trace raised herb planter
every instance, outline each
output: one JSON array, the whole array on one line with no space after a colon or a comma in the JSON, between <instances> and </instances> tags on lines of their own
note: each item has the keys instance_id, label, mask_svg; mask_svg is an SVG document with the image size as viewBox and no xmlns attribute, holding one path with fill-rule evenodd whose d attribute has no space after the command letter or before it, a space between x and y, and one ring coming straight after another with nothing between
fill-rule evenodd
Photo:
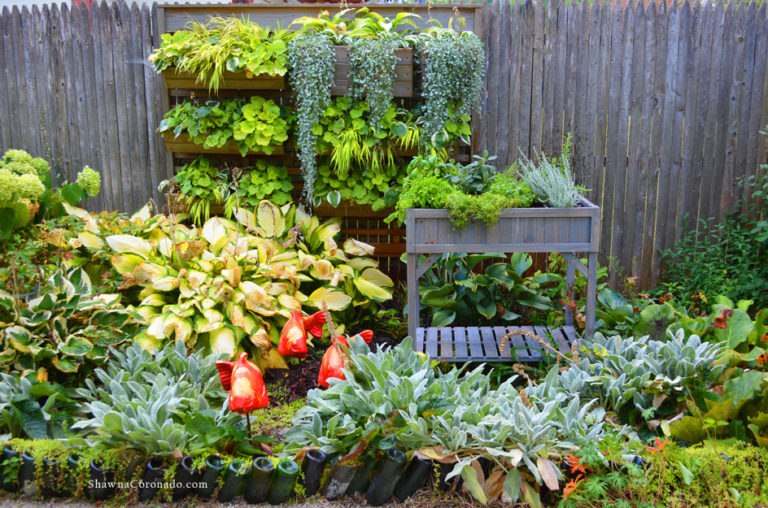
<instances>
[{"instance_id":1,"label":"raised herb planter","mask_svg":"<svg viewBox=\"0 0 768 508\"><path fill-rule=\"evenodd\" d=\"M284 76L279 76L264 74L249 77L245 72L234 72L224 71L218 87L219 90L280 90L285 88L285 81ZM208 85L206 81L197 81L197 76L186 71L179 71L176 67L171 67L161 72L165 84L168 89L185 89L208 90Z\"/></svg>"},{"instance_id":2,"label":"raised herb planter","mask_svg":"<svg viewBox=\"0 0 768 508\"><path fill-rule=\"evenodd\" d=\"M235 141L230 141L220 147L214 147L206 148L201 144L194 143L185 132L177 136L170 132L164 132L163 135L165 141L166 151L178 154L213 154L236 155L241 155L238 145ZM281 155L285 153L282 145L278 146L272 146L273 150L269 155ZM249 150L246 155L264 155L265 153L259 150Z\"/></svg>"},{"instance_id":3,"label":"raised herb planter","mask_svg":"<svg viewBox=\"0 0 768 508\"><path fill-rule=\"evenodd\" d=\"M542 357L540 347L527 336L515 335L506 347L500 347L501 338L510 330L523 327L518 326L419 328L419 303L418 280L444 253L547 252L560 252L567 260L566 281L570 291L573 287L576 269L587 277L586 336L594 334L597 266L600 232L600 208L581 197L578 206L570 208L524 208L503 210L498 223L491 227L481 222L471 221L462 231L457 231L450 221L448 209L408 209L406 216L406 240L409 334L414 338L414 349L435 358L446 361L539 361ZM566 326L561 329L549 329L545 327L525 328L541 337L552 336L561 351L567 351L578 336L573 326ZM584 264L576 255L586 253L588 263ZM574 317L566 306L566 324ZM426 255L427 259L419 265L420 255ZM515 356L510 353L512 349L518 352Z\"/></svg>"},{"instance_id":4,"label":"raised herb planter","mask_svg":"<svg viewBox=\"0 0 768 508\"><path fill-rule=\"evenodd\" d=\"M395 69L395 79L392 89L392 93L393 97L413 97L413 50L410 48L397 49L395 53L398 59ZM334 85L331 90L331 94L335 96L342 96L347 94L350 89L350 84L349 75L350 69L349 46L334 46L333 48L336 54L336 60L334 78Z\"/></svg>"}]
</instances>

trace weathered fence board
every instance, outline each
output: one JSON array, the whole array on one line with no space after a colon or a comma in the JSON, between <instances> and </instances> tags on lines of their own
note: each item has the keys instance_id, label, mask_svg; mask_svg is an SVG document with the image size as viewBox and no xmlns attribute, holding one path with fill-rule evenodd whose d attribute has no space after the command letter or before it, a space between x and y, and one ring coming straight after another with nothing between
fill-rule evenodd
<instances>
[{"instance_id":1,"label":"weathered fence board","mask_svg":"<svg viewBox=\"0 0 768 508\"><path fill-rule=\"evenodd\" d=\"M534 149L556 155L566 132L572 132L574 172L578 182L591 190L588 197L603 208L601 263L611 259L627 273L639 274L644 287L657 283L661 271L658 250L670 247L684 230L678 222L687 214L689 227L698 227L698 219L719 218L746 196L740 178L758 174L760 163L767 163L768 140L757 132L768 124L768 6L749 4L652 3L531 1L521 3L496 0L480 14L472 7L459 9L481 33L489 56L485 98L478 126L479 148L497 154L499 166L512 163L522 153L531 156ZM210 6L177 8L170 17L156 7L100 2L89 9L85 3L2 9L0 22L0 150L22 148L51 160L54 173L70 180L86 164L103 173L103 194L89 202L90 208L133 211L152 198L158 199L157 185L173 173L172 163L155 131L167 105L164 85L147 60L162 31L181 27L189 18L202 19L214 14L246 15L266 23L320 9L316 6ZM453 7L438 6L432 12L445 22ZM386 14L403 8L392 4L382 7Z\"/></svg>"}]
</instances>

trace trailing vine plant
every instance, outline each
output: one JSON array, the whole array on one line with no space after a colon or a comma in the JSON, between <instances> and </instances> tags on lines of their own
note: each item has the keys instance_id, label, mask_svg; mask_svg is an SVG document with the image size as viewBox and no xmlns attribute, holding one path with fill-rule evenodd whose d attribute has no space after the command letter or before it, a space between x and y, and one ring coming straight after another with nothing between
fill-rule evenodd
<instances>
[{"instance_id":1,"label":"trailing vine plant","mask_svg":"<svg viewBox=\"0 0 768 508\"><path fill-rule=\"evenodd\" d=\"M424 128L426 140L437 141L432 138L441 133L446 122L470 114L477 105L480 98L483 86L485 66L485 51L481 40L471 32L457 32L451 29L431 28L424 32L424 48L425 66L423 76L422 93L425 103L425 117ZM455 103L456 109L451 108Z\"/></svg>"},{"instance_id":2,"label":"trailing vine plant","mask_svg":"<svg viewBox=\"0 0 768 508\"><path fill-rule=\"evenodd\" d=\"M350 72L349 79L352 84L349 95L355 102L364 98L369 108L368 120L373 128L378 131L383 117L393 101L392 88L395 80L397 57L395 52L401 45L401 40L396 34L385 34L378 38L356 38L352 40L349 54L350 62Z\"/></svg>"},{"instance_id":3,"label":"trailing vine plant","mask_svg":"<svg viewBox=\"0 0 768 508\"><path fill-rule=\"evenodd\" d=\"M325 33L307 32L296 37L289 43L288 56L290 83L295 95L296 111L296 144L304 181L304 196L308 206L312 206L314 199L314 187L317 174L316 149L317 136L313 131L315 124L319 121L330 102L335 62L335 54L331 46L330 38Z\"/></svg>"}]
</instances>

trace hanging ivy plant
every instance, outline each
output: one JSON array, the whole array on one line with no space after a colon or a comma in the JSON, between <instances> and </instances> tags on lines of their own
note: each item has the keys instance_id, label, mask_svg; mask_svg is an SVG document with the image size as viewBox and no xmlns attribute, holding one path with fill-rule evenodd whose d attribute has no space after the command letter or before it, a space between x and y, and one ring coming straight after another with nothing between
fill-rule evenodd
<instances>
[{"instance_id":1,"label":"hanging ivy plant","mask_svg":"<svg viewBox=\"0 0 768 508\"><path fill-rule=\"evenodd\" d=\"M382 119L384 115L393 102L392 88L395 80L397 59L395 52L402 44L402 39L395 34L385 34L378 38L356 38L352 39L349 56L350 60L350 73L349 77L352 84L349 95L353 101L358 101L364 98L369 108L369 121L371 126L378 130Z\"/></svg>"},{"instance_id":2,"label":"hanging ivy plant","mask_svg":"<svg viewBox=\"0 0 768 508\"><path fill-rule=\"evenodd\" d=\"M422 93L425 103L425 119L424 128L426 139L431 140L440 133L448 121L470 114L477 105L483 88L485 65L485 51L481 40L471 32L456 32L450 29L438 29L424 34L424 48L425 64L422 87ZM454 110L452 104L457 106Z\"/></svg>"},{"instance_id":3,"label":"hanging ivy plant","mask_svg":"<svg viewBox=\"0 0 768 508\"><path fill-rule=\"evenodd\" d=\"M296 108L296 144L304 181L304 195L308 206L312 206L314 195L314 187L317 173L316 152L317 135L313 132L313 128L320 119L330 102L334 71L335 55L328 36L320 33L308 32L294 38L289 44L288 55L290 84L294 92Z\"/></svg>"}]
</instances>

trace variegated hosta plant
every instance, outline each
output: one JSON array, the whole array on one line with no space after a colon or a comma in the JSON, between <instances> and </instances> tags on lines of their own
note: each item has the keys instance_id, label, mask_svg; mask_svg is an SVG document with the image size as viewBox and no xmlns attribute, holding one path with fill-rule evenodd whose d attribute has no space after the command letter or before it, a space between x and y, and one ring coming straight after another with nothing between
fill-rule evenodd
<instances>
[{"instance_id":1,"label":"variegated hosta plant","mask_svg":"<svg viewBox=\"0 0 768 508\"><path fill-rule=\"evenodd\" d=\"M134 335L139 330L139 318L120 304L121 295L117 294L96 294L85 270L74 268L65 273L57 272L51 277L39 296L25 303L0 289L0 315L0 342L4 348L0 355L0 368L5 372L16 371L24 375L35 370L39 379L58 378L66 379L85 366L94 367L104 363L107 357L109 348L120 344Z\"/></svg>"},{"instance_id":2,"label":"variegated hosta plant","mask_svg":"<svg viewBox=\"0 0 768 508\"><path fill-rule=\"evenodd\" d=\"M341 312L366 309L392 297L393 280L377 269L377 263L368 257L372 252L372 246L350 239L339 247L334 239L340 231L339 220L332 219L323 223L292 205L280 207L263 200L254 212L243 209L234 210L237 222L213 217L200 228L191 228L168 222L161 223L144 238L130 235L112 235L104 238L112 253L112 264L123 277L122 289L139 286L136 310L149 324L135 339L148 348L159 348L168 340L182 341L191 346L209 348L212 352L232 355L241 350L250 350L263 367L284 365L284 361L271 346L277 343L281 329L292 310L318 309L324 301L330 311ZM337 320L345 323L343 314Z\"/></svg>"}]
</instances>

